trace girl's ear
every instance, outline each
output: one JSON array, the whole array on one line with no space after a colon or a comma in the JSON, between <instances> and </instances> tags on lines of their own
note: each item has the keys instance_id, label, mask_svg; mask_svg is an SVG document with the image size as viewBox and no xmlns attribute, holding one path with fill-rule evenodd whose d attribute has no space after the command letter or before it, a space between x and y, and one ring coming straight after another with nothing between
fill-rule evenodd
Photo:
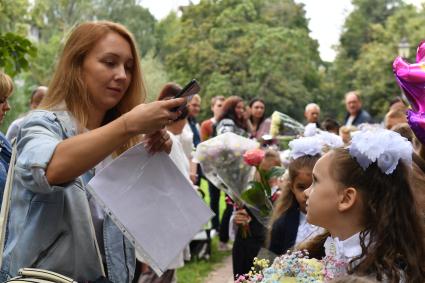
<instances>
[{"instance_id":1,"label":"girl's ear","mask_svg":"<svg viewBox=\"0 0 425 283\"><path fill-rule=\"evenodd\" d=\"M288 181L287 185L291 192L294 193L295 189L294 188L294 183L292 181Z\"/></svg>"},{"instance_id":2,"label":"girl's ear","mask_svg":"<svg viewBox=\"0 0 425 283\"><path fill-rule=\"evenodd\" d=\"M352 208L356 202L359 195L356 189L352 187L348 187L350 188L346 188L340 192L338 204L338 209L340 212L344 212Z\"/></svg>"}]
</instances>

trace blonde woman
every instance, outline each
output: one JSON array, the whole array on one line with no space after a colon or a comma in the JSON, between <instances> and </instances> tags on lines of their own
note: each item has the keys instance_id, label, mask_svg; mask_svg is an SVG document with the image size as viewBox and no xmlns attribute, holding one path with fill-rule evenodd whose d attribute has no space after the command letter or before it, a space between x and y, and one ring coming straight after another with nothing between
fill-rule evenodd
<instances>
[{"instance_id":1,"label":"blonde woman","mask_svg":"<svg viewBox=\"0 0 425 283\"><path fill-rule=\"evenodd\" d=\"M151 152L170 151L172 143L163 127L177 118L179 114L170 110L185 103L184 99L175 99L144 104L145 92L139 58L133 37L124 26L110 22L88 22L77 26L71 33L64 47L47 93L39 108L27 116L18 135L18 151L8 229L9 233L3 257L2 276L7 277L15 276L19 268L26 267L43 268L69 276L80 282L95 281L104 274L111 282L132 282L135 268L135 251L108 216L104 215L84 187L94 172L93 168L108 156L114 157L140 141L141 134L145 134L147 149Z\"/></svg>"},{"instance_id":2,"label":"blonde woman","mask_svg":"<svg viewBox=\"0 0 425 283\"><path fill-rule=\"evenodd\" d=\"M9 164L11 155L11 146L9 142L4 135L0 131L0 196L2 200ZM12 94L14 89L12 79L6 74L0 71L0 122L1 124L6 114L6 112L10 110L10 106L8 102L8 97Z\"/></svg>"}]
</instances>

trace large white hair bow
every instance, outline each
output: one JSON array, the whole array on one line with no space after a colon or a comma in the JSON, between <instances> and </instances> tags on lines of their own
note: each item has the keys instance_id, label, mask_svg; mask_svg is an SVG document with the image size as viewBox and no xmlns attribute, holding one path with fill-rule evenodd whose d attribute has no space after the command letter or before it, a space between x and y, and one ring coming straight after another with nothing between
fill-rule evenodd
<instances>
[{"instance_id":1,"label":"large white hair bow","mask_svg":"<svg viewBox=\"0 0 425 283\"><path fill-rule=\"evenodd\" d=\"M327 150L343 146L343 142L341 138L334 134L322 131L312 136L303 137L293 140L288 144L291 150L291 158L296 159L303 156L310 155L310 156L321 155Z\"/></svg>"},{"instance_id":2,"label":"large white hair bow","mask_svg":"<svg viewBox=\"0 0 425 283\"><path fill-rule=\"evenodd\" d=\"M381 171L387 175L392 173L396 168L400 159L401 159L409 166L411 166L412 160L412 151L413 151L411 143L405 138L396 132L384 129L376 129L372 130L359 131L357 134L353 136L351 144L349 148L350 155L355 158L361 167L365 170L374 162L376 162Z\"/></svg>"}]
</instances>

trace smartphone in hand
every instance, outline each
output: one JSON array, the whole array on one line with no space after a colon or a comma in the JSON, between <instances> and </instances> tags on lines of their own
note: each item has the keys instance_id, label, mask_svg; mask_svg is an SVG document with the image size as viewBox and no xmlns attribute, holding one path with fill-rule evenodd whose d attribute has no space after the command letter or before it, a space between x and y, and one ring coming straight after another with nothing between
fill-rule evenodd
<instances>
[{"instance_id":1,"label":"smartphone in hand","mask_svg":"<svg viewBox=\"0 0 425 283\"><path fill-rule=\"evenodd\" d=\"M174 98L182 98L180 97L186 98L187 103L195 94L199 93L199 92L201 89L198 83L195 79L193 79L186 85L183 88ZM188 104L184 104L171 110L172 111L174 112L183 110L186 106Z\"/></svg>"}]
</instances>

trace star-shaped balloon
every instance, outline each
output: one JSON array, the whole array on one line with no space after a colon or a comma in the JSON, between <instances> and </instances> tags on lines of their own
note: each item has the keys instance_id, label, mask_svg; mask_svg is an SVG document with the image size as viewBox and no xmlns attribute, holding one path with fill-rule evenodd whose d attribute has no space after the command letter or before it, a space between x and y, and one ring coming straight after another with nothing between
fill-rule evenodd
<instances>
[{"instance_id":1,"label":"star-shaped balloon","mask_svg":"<svg viewBox=\"0 0 425 283\"><path fill-rule=\"evenodd\" d=\"M416 63L410 64L400 57L397 57L393 63L393 69L397 82L404 92L412 107L412 110L408 110L407 115L409 125L421 143L425 144L425 41L422 41L419 45L417 50Z\"/></svg>"}]
</instances>

